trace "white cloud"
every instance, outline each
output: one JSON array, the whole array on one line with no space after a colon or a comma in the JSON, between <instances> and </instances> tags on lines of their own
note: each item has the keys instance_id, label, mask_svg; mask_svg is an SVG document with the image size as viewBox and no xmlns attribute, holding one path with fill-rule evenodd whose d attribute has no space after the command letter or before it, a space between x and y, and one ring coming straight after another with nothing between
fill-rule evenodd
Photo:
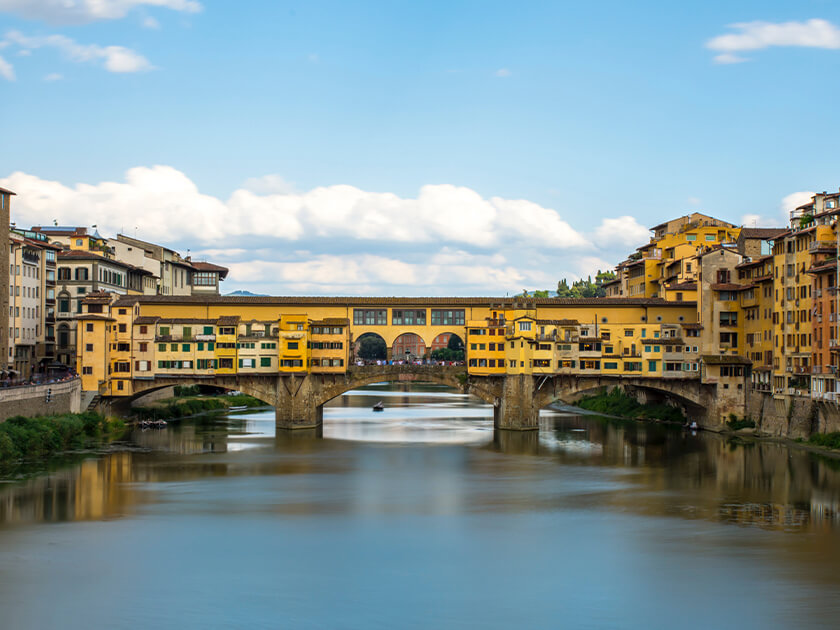
<instances>
[{"instance_id":1,"label":"white cloud","mask_svg":"<svg viewBox=\"0 0 840 630\"><path fill-rule=\"evenodd\" d=\"M16 77L14 69L12 65L8 62L0 55L0 77L1 77L9 81L15 81Z\"/></svg>"},{"instance_id":2,"label":"white cloud","mask_svg":"<svg viewBox=\"0 0 840 630\"><path fill-rule=\"evenodd\" d=\"M780 206L781 211L787 217L789 212L794 209L811 201L811 199L816 193L812 191L798 191L785 196L782 200Z\"/></svg>"},{"instance_id":3,"label":"white cloud","mask_svg":"<svg viewBox=\"0 0 840 630\"><path fill-rule=\"evenodd\" d=\"M0 186L16 191L12 215L18 225L52 224L94 225L106 236L137 227L139 237L183 250L192 249L193 255L232 267L226 290L249 287L259 292L378 293L393 295L431 294L498 295L528 289L553 289L562 275L572 280L607 268L624 257L629 249L647 241L647 230L630 216L603 219L590 238L572 226L555 210L524 199L486 198L468 188L445 184L423 186L413 198L390 193L366 191L350 185L333 185L297 192L280 176L272 175L249 179L225 200L203 193L185 174L169 166L129 168L123 180L67 185L18 171L0 180Z\"/></svg>"},{"instance_id":4,"label":"white cloud","mask_svg":"<svg viewBox=\"0 0 840 630\"><path fill-rule=\"evenodd\" d=\"M525 200L485 199L471 189L444 184L423 186L416 198L402 198L391 193L368 192L349 185L319 187L303 193L258 193L242 188L235 191L226 202L200 193L196 185L183 173L169 166L134 167L126 172L126 181L67 186L18 172L2 180L18 193L18 208L25 216L24 222L48 221L56 217L61 222L85 221L113 230L121 225L122 216L136 216L139 227L150 237L161 239L191 238L210 243L230 237L254 235L296 241L306 238L347 238L363 241L388 241L400 243L461 243L480 248L496 247L501 243L526 242L543 247L583 248L591 246L588 240L562 219L556 211Z\"/></svg>"},{"instance_id":5,"label":"white cloud","mask_svg":"<svg viewBox=\"0 0 840 630\"><path fill-rule=\"evenodd\" d=\"M160 23L154 17L148 16L142 20L141 25L145 28L155 30L160 30Z\"/></svg>"},{"instance_id":6,"label":"white cloud","mask_svg":"<svg viewBox=\"0 0 840 630\"><path fill-rule=\"evenodd\" d=\"M697 197L689 197L687 200L688 203L693 206L698 206L701 204L701 200Z\"/></svg>"},{"instance_id":7,"label":"white cloud","mask_svg":"<svg viewBox=\"0 0 840 630\"><path fill-rule=\"evenodd\" d=\"M194 0L0 0L0 11L12 13L28 19L37 19L56 24L78 24L101 20L121 19L133 9L142 6L165 8L186 13L196 13L202 10L202 5Z\"/></svg>"},{"instance_id":8,"label":"white cloud","mask_svg":"<svg viewBox=\"0 0 840 630\"><path fill-rule=\"evenodd\" d=\"M650 238L650 230L638 222L634 217L625 215L617 218L604 218L593 234L597 243L609 245L619 245L629 248L635 248L648 242Z\"/></svg>"},{"instance_id":9,"label":"white cloud","mask_svg":"<svg viewBox=\"0 0 840 630\"><path fill-rule=\"evenodd\" d=\"M146 58L132 50L121 46L101 46L93 44L80 44L63 35L27 36L17 31L9 31L6 35L6 41L19 47L23 50L30 50L44 48L53 48L58 50L70 61L81 63L86 62L101 63L106 70L116 73L131 73L149 70L153 68Z\"/></svg>"},{"instance_id":10,"label":"white cloud","mask_svg":"<svg viewBox=\"0 0 840 630\"><path fill-rule=\"evenodd\" d=\"M263 195L268 194L283 194L295 192L295 186L280 175L274 174L270 174L259 177L254 177L246 179L242 186L244 189L254 193Z\"/></svg>"},{"instance_id":11,"label":"white cloud","mask_svg":"<svg viewBox=\"0 0 840 630\"><path fill-rule=\"evenodd\" d=\"M508 69L504 68L500 68L495 72L495 76L502 78L506 78L510 76L511 76L511 71Z\"/></svg>"},{"instance_id":12,"label":"white cloud","mask_svg":"<svg viewBox=\"0 0 840 630\"><path fill-rule=\"evenodd\" d=\"M716 55L713 59L714 63L721 65L728 65L742 63L749 61L749 58L742 57L731 53L721 53L723 54Z\"/></svg>"},{"instance_id":13,"label":"white cloud","mask_svg":"<svg viewBox=\"0 0 840 630\"><path fill-rule=\"evenodd\" d=\"M230 280L240 283L284 283L303 291L322 293L364 294L374 292L391 293L395 287L415 286L420 294L441 294L441 288L457 286L466 291L497 295L500 287L521 288L524 284L554 286L557 280L541 271L521 270L511 266L498 266L475 264L445 264L406 262L397 258L374 255L325 255L316 256L304 261L284 262L257 260L230 264Z\"/></svg>"},{"instance_id":14,"label":"white cloud","mask_svg":"<svg viewBox=\"0 0 840 630\"><path fill-rule=\"evenodd\" d=\"M62 75L58 73L51 73L46 75L45 74L44 81L50 82L57 81L64 79Z\"/></svg>"},{"instance_id":15,"label":"white cloud","mask_svg":"<svg viewBox=\"0 0 840 630\"><path fill-rule=\"evenodd\" d=\"M761 21L738 23L730 25L736 32L717 36L706 42L706 47L719 53L714 59L716 63L725 64L738 63L748 60L734 53L745 51L765 49L771 47L803 47L829 49L840 49L840 28L825 20L819 19L811 19L804 22L773 23Z\"/></svg>"}]
</instances>

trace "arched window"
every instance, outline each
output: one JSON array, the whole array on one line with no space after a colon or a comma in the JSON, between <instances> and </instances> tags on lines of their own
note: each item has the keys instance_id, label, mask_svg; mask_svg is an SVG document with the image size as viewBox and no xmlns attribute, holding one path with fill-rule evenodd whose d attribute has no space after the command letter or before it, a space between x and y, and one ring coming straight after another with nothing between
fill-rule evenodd
<instances>
[{"instance_id":1,"label":"arched window","mask_svg":"<svg viewBox=\"0 0 840 630\"><path fill-rule=\"evenodd\" d=\"M57 340L59 348L65 348L69 347L69 327L65 324L61 324L58 328L58 336Z\"/></svg>"}]
</instances>

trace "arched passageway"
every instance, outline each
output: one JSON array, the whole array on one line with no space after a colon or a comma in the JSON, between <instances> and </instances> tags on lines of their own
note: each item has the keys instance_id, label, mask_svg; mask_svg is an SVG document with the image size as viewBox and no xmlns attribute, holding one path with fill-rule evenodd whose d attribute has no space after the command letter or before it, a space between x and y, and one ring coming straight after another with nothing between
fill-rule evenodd
<instances>
[{"instance_id":1,"label":"arched passageway","mask_svg":"<svg viewBox=\"0 0 840 630\"><path fill-rule=\"evenodd\" d=\"M395 360L413 360L425 357L427 352L427 348L425 342L419 335L410 332L402 334L395 339L392 348L391 358Z\"/></svg>"},{"instance_id":2,"label":"arched passageway","mask_svg":"<svg viewBox=\"0 0 840 630\"><path fill-rule=\"evenodd\" d=\"M367 361L374 360L384 360L388 358L388 347L384 338L376 333L369 332L358 337L355 341L353 347L354 355L354 359L359 359Z\"/></svg>"}]
</instances>

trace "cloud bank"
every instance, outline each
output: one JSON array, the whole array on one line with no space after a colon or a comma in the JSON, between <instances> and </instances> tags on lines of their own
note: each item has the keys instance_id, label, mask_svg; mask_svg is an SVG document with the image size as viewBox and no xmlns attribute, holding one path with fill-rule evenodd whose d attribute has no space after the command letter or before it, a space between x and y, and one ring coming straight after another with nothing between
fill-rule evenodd
<instances>
[{"instance_id":1,"label":"cloud bank","mask_svg":"<svg viewBox=\"0 0 840 630\"><path fill-rule=\"evenodd\" d=\"M202 11L202 5L194 0L0 0L0 11L12 13L27 19L35 19L54 24L81 24L95 21L120 19L124 17L132 10L138 7L159 7L186 13L196 13Z\"/></svg>"},{"instance_id":2,"label":"cloud bank","mask_svg":"<svg viewBox=\"0 0 840 630\"><path fill-rule=\"evenodd\" d=\"M804 22L773 23L761 21L746 22L729 25L735 32L717 36L706 42L706 47L719 53L714 59L715 63L724 64L740 63L750 60L737 54L746 51L752 51L775 47L803 47L835 50L840 49L840 28L825 20L819 19L811 19Z\"/></svg>"},{"instance_id":3,"label":"cloud bank","mask_svg":"<svg viewBox=\"0 0 840 630\"><path fill-rule=\"evenodd\" d=\"M192 180L174 167L160 165L128 169L124 180L69 186L18 171L0 181L0 186L16 191L12 218L20 225L52 224L96 226L104 234L128 233L209 258L232 268L226 291L242 287L270 293L406 294L478 294L501 295L527 288L554 288L560 277L578 278L613 265L629 251L647 241L648 230L630 216L606 218L589 233L571 226L558 211L525 199L485 198L472 189L448 184L424 185L414 197L365 190L349 185L332 185L299 192L277 175L251 178L225 200L202 193Z\"/></svg>"}]
</instances>

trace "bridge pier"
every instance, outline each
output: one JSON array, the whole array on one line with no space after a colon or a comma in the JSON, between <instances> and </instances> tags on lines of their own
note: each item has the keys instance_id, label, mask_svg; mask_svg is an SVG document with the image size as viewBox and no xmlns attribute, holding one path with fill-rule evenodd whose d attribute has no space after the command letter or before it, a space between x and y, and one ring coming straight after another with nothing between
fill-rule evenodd
<instances>
[{"instance_id":1,"label":"bridge pier","mask_svg":"<svg viewBox=\"0 0 840 630\"><path fill-rule=\"evenodd\" d=\"M276 429L317 429L322 425L323 417L323 404L319 403L314 379L308 374L300 375L281 375L277 377L275 407Z\"/></svg>"},{"instance_id":2,"label":"bridge pier","mask_svg":"<svg viewBox=\"0 0 840 630\"><path fill-rule=\"evenodd\" d=\"M534 378L530 375L519 374L505 376L502 386L502 395L494 401L494 428L499 430L530 431L539 429L539 406L536 399L534 385Z\"/></svg>"}]
</instances>

